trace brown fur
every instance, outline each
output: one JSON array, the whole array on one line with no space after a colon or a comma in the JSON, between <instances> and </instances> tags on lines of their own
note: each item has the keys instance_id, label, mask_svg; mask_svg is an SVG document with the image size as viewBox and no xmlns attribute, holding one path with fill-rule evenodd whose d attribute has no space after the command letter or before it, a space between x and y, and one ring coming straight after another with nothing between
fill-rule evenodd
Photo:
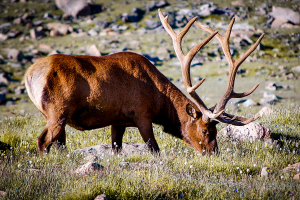
<instances>
[{"instance_id":1,"label":"brown fur","mask_svg":"<svg viewBox=\"0 0 300 200\"><path fill-rule=\"evenodd\" d=\"M38 139L38 149L41 156L44 149L49 150L51 143L57 143L57 147L65 142L65 125L67 124L79 130L89 130L112 125L112 143L114 150L118 151L122 146L122 138L126 127L138 127L142 137L152 151L158 152L159 148L153 134L152 123L163 125L165 131L179 138L183 139L201 153L203 149L213 151L217 148L216 137L216 122L204 123L201 118L201 114L197 107L144 57L134 53L123 52L101 57L61 55L57 54L41 59L30 67L25 76L25 83L29 96L47 121L47 125ZM194 114L187 113L189 108L194 108ZM208 130L207 134L202 133L203 129Z\"/></svg>"}]
</instances>

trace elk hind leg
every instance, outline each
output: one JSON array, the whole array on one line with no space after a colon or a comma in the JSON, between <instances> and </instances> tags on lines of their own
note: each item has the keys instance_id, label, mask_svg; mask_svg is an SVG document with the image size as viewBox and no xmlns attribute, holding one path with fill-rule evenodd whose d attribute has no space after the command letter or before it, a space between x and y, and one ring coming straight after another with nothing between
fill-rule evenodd
<instances>
[{"instance_id":1,"label":"elk hind leg","mask_svg":"<svg viewBox=\"0 0 300 200\"><path fill-rule=\"evenodd\" d=\"M44 150L48 153L52 144L57 140L59 139L60 141L65 143L65 128L66 122L65 118L58 120L57 123L51 123L52 121L56 121L54 120L48 120L47 124L41 135L39 137L37 141L39 155L42 156ZM62 136L60 135L63 134Z\"/></svg>"},{"instance_id":2,"label":"elk hind leg","mask_svg":"<svg viewBox=\"0 0 300 200\"><path fill-rule=\"evenodd\" d=\"M123 137L126 127L127 126L117 125L112 125L111 128L112 147L113 152L115 153L119 153L121 151L122 147L122 141Z\"/></svg>"}]
</instances>

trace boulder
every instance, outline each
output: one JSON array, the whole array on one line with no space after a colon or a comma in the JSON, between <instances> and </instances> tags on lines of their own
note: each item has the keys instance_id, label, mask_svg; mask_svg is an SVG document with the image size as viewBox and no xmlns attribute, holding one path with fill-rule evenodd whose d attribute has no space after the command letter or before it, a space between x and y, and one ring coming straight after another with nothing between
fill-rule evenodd
<instances>
[{"instance_id":1,"label":"boulder","mask_svg":"<svg viewBox=\"0 0 300 200\"><path fill-rule=\"evenodd\" d=\"M272 8L272 12L269 13L270 15L276 19L279 18L284 19L284 20L292 22L292 23L297 25L300 24L300 13L298 12L296 12L289 8L286 8L273 6Z\"/></svg>"},{"instance_id":2,"label":"boulder","mask_svg":"<svg viewBox=\"0 0 300 200\"><path fill-rule=\"evenodd\" d=\"M7 58L11 60L20 62L22 61L24 57L22 51L21 51L17 49L11 49L8 51Z\"/></svg>"},{"instance_id":3,"label":"boulder","mask_svg":"<svg viewBox=\"0 0 300 200\"><path fill-rule=\"evenodd\" d=\"M147 19L146 18L145 22L147 26L147 29L154 29L161 25L161 23L155 20Z\"/></svg>"},{"instance_id":4,"label":"boulder","mask_svg":"<svg viewBox=\"0 0 300 200\"><path fill-rule=\"evenodd\" d=\"M263 139L264 140L272 137L270 129L263 125L259 123L255 122L252 122L244 126L238 126L228 125L219 131L219 135L223 136L221 137L229 138L235 140L239 140L252 141L259 140Z\"/></svg>"},{"instance_id":5,"label":"boulder","mask_svg":"<svg viewBox=\"0 0 300 200\"><path fill-rule=\"evenodd\" d=\"M98 49L94 43L93 45L91 45L86 47L86 54L92 56L101 56L101 54L99 50Z\"/></svg>"},{"instance_id":6,"label":"boulder","mask_svg":"<svg viewBox=\"0 0 300 200\"><path fill-rule=\"evenodd\" d=\"M272 91L276 91L278 89L284 88L281 86L277 85L277 83L275 82L270 82L270 84L269 82L265 88L266 89Z\"/></svg>"},{"instance_id":7,"label":"boulder","mask_svg":"<svg viewBox=\"0 0 300 200\"><path fill-rule=\"evenodd\" d=\"M87 162L87 163L79 167L75 170L76 173L80 175L84 175L89 174L96 171L102 170L105 167L101 165L100 164L92 162Z\"/></svg>"},{"instance_id":8,"label":"boulder","mask_svg":"<svg viewBox=\"0 0 300 200\"><path fill-rule=\"evenodd\" d=\"M92 10L90 5L87 1L83 0L55 0L56 6L60 9L66 14L75 18L79 17L80 16L85 16L90 15L92 14Z\"/></svg>"},{"instance_id":9,"label":"boulder","mask_svg":"<svg viewBox=\"0 0 300 200\"><path fill-rule=\"evenodd\" d=\"M294 175L293 179L296 180L300 180L300 173L296 173L298 174Z\"/></svg>"},{"instance_id":10,"label":"boulder","mask_svg":"<svg viewBox=\"0 0 300 200\"><path fill-rule=\"evenodd\" d=\"M17 95L24 94L26 89L25 86L18 86L15 90L15 94Z\"/></svg>"},{"instance_id":11,"label":"boulder","mask_svg":"<svg viewBox=\"0 0 300 200\"><path fill-rule=\"evenodd\" d=\"M248 99L241 104L245 107L257 106L258 105L256 101L255 103L255 101L251 99Z\"/></svg>"},{"instance_id":12,"label":"boulder","mask_svg":"<svg viewBox=\"0 0 300 200\"><path fill-rule=\"evenodd\" d=\"M292 70L292 71L297 72L299 72L300 74L300 66L295 66L297 67L293 67Z\"/></svg>"},{"instance_id":13,"label":"boulder","mask_svg":"<svg viewBox=\"0 0 300 200\"><path fill-rule=\"evenodd\" d=\"M279 17L277 18L275 18L272 23L271 26L271 28L280 28L281 26L282 25L287 22L289 21L283 18Z\"/></svg>"},{"instance_id":14,"label":"boulder","mask_svg":"<svg viewBox=\"0 0 300 200\"><path fill-rule=\"evenodd\" d=\"M8 85L9 83L9 78L7 74L8 73L3 72L5 73L0 73L0 86L3 85Z\"/></svg>"}]
</instances>

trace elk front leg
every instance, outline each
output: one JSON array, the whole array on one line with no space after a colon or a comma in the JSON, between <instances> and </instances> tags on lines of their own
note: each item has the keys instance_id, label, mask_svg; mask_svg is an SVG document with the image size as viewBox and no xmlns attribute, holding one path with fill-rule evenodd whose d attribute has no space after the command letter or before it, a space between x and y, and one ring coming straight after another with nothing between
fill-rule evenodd
<instances>
[{"instance_id":1,"label":"elk front leg","mask_svg":"<svg viewBox=\"0 0 300 200\"><path fill-rule=\"evenodd\" d=\"M159 153L160 150L158 145L154 137L152 126L152 122L150 121L146 121L148 122L140 122L137 126L144 141L147 145L149 149L152 153Z\"/></svg>"},{"instance_id":2,"label":"elk front leg","mask_svg":"<svg viewBox=\"0 0 300 200\"><path fill-rule=\"evenodd\" d=\"M111 125L111 131L112 145L112 149L114 153L119 153L121 151L122 147L122 139L126 128L125 126L117 125Z\"/></svg>"}]
</instances>

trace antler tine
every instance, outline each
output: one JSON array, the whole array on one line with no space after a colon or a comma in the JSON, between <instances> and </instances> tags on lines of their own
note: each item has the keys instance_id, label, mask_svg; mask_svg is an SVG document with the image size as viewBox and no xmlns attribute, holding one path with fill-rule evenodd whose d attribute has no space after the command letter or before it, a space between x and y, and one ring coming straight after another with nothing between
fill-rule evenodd
<instances>
[{"instance_id":1,"label":"antler tine","mask_svg":"<svg viewBox=\"0 0 300 200\"><path fill-rule=\"evenodd\" d=\"M229 39L235 18L233 17L224 36L217 34L216 37L219 41L221 44L224 53L229 65L230 70L229 71L229 77L227 85L227 89L225 93L218 104L216 111L224 110L227 103L231 98L241 98L250 95L259 85L260 84L256 84L252 89L247 92L241 93L236 93L232 90L234 90L234 84L237 71L239 67L246 58L256 49L258 45L261 41L264 35L263 33L256 42L241 58L236 61L235 61L231 55L229 47ZM210 33L211 33L215 30L202 25L196 22L196 25L200 28Z\"/></svg>"},{"instance_id":2,"label":"antler tine","mask_svg":"<svg viewBox=\"0 0 300 200\"><path fill-rule=\"evenodd\" d=\"M227 85L227 89L225 93L222 97L217 106L216 112L224 111L226 105L228 101L232 98L241 98L250 95L260 84L256 84L251 90L243 93L234 93L234 84L237 71L239 67L248 56L256 49L258 45L261 41L265 34L262 34L256 42L242 57L235 61L231 55L229 47L229 39L235 18L233 18L230 23L224 37L217 33L216 37L221 44L223 51L228 62L230 68L229 73L229 77ZM249 118L251 119L236 116L225 113L223 113L214 119L217 121L227 124L232 124L238 126L242 126L247 124L257 119L259 117ZM195 24L200 28L210 33L214 33L214 30L208 27L202 25L196 22Z\"/></svg>"},{"instance_id":3,"label":"antler tine","mask_svg":"<svg viewBox=\"0 0 300 200\"><path fill-rule=\"evenodd\" d=\"M206 79L202 79L200 82L193 86L192 85L190 77L190 65L192 60L202 47L208 43L218 32L214 31L210 36L200 43L198 44L190 50L186 56L183 54L181 46L182 39L185 34L186 34L197 18L198 17L195 17L189 21L182 31L177 35L172 29L168 23L167 21L168 17L164 17L160 9L158 9L159 17L164 27L168 33L171 37L172 38L175 52L181 64L182 71L184 84L186 88L187 91L194 100L196 104L202 113L203 115L203 119L207 121L211 118L215 118L223 113L225 111L219 111L219 113L215 114L214 114L209 110L201 99L197 94L195 91L204 81Z\"/></svg>"}]
</instances>

